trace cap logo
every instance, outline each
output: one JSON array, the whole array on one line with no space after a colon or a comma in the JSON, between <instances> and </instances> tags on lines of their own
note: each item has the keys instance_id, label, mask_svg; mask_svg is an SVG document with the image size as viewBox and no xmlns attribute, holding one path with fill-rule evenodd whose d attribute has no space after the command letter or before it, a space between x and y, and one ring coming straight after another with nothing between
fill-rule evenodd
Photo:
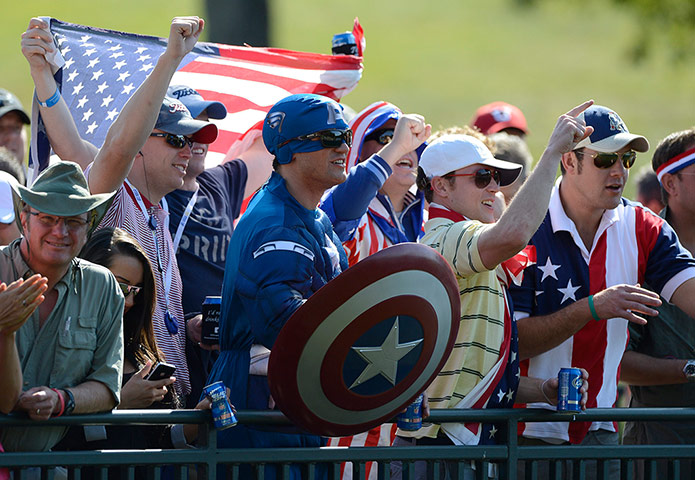
<instances>
[{"instance_id":1,"label":"cap logo","mask_svg":"<svg viewBox=\"0 0 695 480\"><path fill-rule=\"evenodd\" d=\"M340 109L335 107L328 103L327 104L328 116L327 123L328 125L332 124L336 124L338 121L338 119L342 119L342 113Z\"/></svg>"},{"instance_id":2,"label":"cap logo","mask_svg":"<svg viewBox=\"0 0 695 480\"><path fill-rule=\"evenodd\" d=\"M609 116L610 130L612 131L627 132L627 128L618 115L611 111L608 115Z\"/></svg>"},{"instance_id":3,"label":"cap logo","mask_svg":"<svg viewBox=\"0 0 695 480\"><path fill-rule=\"evenodd\" d=\"M281 132L281 125L284 120L285 116L285 112L274 112L269 114L267 118L266 122L269 127L273 129L278 128L278 132Z\"/></svg>"},{"instance_id":4,"label":"cap logo","mask_svg":"<svg viewBox=\"0 0 695 480\"><path fill-rule=\"evenodd\" d=\"M511 120L511 109L508 107L501 107L491 111L491 115L496 122L507 122Z\"/></svg>"},{"instance_id":5,"label":"cap logo","mask_svg":"<svg viewBox=\"0 0 695 480\"><path fill-rule=\"evenodd\" d=\"M180 112L186 112L187 110L185 106L181 103L177 101L175 101L170 103L169 108L169 112L173 114L173 113Z\"/></svg>"},{"instance_id":6,"label":"cap logo","mask_svg":"<svg viewBox=\"0 0 695 480\"><path fill-rule=\"evenodd\" d=\"M179 99L185 96L192 95L199 95L198 92L191 88L182 88L184 89L179 89L173 92L172 91L172 96L177 97L175 98Z\"/></svg>"}]
</instances>

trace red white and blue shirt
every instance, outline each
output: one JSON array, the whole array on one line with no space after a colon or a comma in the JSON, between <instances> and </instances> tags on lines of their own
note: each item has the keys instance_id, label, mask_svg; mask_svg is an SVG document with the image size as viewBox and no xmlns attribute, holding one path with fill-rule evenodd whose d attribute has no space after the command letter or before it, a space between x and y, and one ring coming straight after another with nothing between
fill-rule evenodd
<instances>
[{"instance_id":1,"label":"red white and blue shirt","mask_svg":"<svg viewBox=\"0 0 695 480\"><path fill-rule=\"evenodd\" d=\"M676 289L688 279L695 277L695 261L680 244L674 231L665 221L643 206L623 199L615 209L605 210L590 250L584 245L574 223L564 212L557 185L552 193L548 213L526 249L537 261L525 269L520 287L513 284L510 288L517 317L549 315L583 298L618 284L648 284L668 301ZM613 318L597 322L592 320L573 336L547 352L522 362L522 375L540 378L555 377L561 367L582 367L588 371L590 388L587 408L609 408L615 405L620 364L628 339L627 319ZM524 436L559 441L581 442L588 430L602 429L616 431L614 422L556 422L552 423L528 423L519 429ZM537 408L554 408L547 404L538 403L527 406Z\"/></svg>"}]
</instances>

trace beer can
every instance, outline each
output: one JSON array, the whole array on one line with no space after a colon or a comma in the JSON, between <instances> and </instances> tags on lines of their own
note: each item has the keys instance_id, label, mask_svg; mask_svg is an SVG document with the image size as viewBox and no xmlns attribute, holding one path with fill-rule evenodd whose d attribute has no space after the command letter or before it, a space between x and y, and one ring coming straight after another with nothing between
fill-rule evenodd
<instances>
[{"instance_id":1,"label":"beer can","mask_svg":"<svg viewBox=\"0 0 695 480\"><path fill-rule=\"evenodd\" d=\"M580 403L582 395L580 391L583 382L581 370L577 368L562 368L558 375L558 396L557 411L563 411L574 412L581 411L581 407Z\"/></svg>"},{"instance_id":2,"label":"beer can","mask_svg":"<svg viewBox=\"0 0 695 480\"><path fill-rule=\"evenodd\" d=\"M342 32L334 35L332 41L332 55L357 55L358 53L355 36L350 32Z\"/></svg>"},{"instance_id":3,"label":"beer can","mask_svg":"<svg viewBox=\"0 0 695 480\"><path fill-rule=\"evenodd\" d=\"M202 314L203 318L202 323L202 335L201 342L207 345L219 344L219 326L221 307L221 296L206 296L202 306Z\"/></svg>"},{"instance_id":4,"label":"beer can","mask_svg":"<svg viewBox=\"0 0 695 480\"><path fill-rule=\"evenodd\" d=\"M399 429L406 431L415 431L420 429L422 425L422 410L423 394L420 394L407 408L405 411L397 415L397 425Z\"/></svg>"},{"instance_id":5,"label":"beer can","mask_svg":"<svg viewBox=\"0 0 695 480\"><path fill-rule=\"evenodd\" d=\"M204 387L203 393L211 400L212 404L211 408L215 429L221 430L237 425L237 420L227 398L224 383L219 381Z\"/></svg>"}]
</instances>

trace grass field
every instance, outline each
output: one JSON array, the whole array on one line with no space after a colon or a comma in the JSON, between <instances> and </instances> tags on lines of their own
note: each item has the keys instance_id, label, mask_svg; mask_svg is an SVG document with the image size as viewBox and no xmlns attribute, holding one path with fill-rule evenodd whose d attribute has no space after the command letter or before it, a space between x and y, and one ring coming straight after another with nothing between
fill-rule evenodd
<instances>
[{"instance_id":1,"label":"grass field","mask_svg":"<svg viewBox=\"0 0 695 480\"><path fill-rule=\"evenodd\" d=\"M329 53L331 34L350 29L355 15L360 17L367 40L364 76L358 88L343 100L357 110L376 100L385 99L398 105L405 111L423 113L435 128L467 123L478 106L497 99L516 104L525 112L532 132L528 140L534 156L539 156L558 115L589 97L618 111L631 131L645 135L653 146L668 133L695 125L695 66L692 61L675 65L665 47L639 66L630 62L628 52L636 35L640 35L640 22L629 13L601 0L587 0L581 3L561 2L538 2L539 6L525 9L512 0L436 0L428 2L397 0L336 2L303 0L272 1L272 42L277 47ZM134 32L165 36L169 19L176 14L204 14L203 0L162 2L106 1L97 4L81 0L56 1L36 0L25 3L14 2L4 7L5 26L0 34L3 63L1 86L16 92L28 106L33 91L27 65L19 50L19 37L32 15L50 15L63 20ZM649 164L650 154L638 156L637 168Z\"/></svg>"}]
</instances>

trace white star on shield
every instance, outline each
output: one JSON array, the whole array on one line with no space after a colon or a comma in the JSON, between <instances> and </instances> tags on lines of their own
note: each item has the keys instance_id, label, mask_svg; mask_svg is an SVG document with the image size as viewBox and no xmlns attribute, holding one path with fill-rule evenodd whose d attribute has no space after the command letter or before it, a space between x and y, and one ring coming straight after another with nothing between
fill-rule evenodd
<instances>
[{"instance_id":1,"label":"white star on shield","mask_svg":"<svg viewBox=\"0 0 695 480\"><path fill-rule=\"evenodd\" d=\"M351 347L361 358L365 360L368 364L359 376L350 387L351 389L380 374L384 376L391 384L395 386L398 366L398 361L406 355L414 348L424 340L421 339L401 344L398 339L398 329L399 321L397 316L392 327L382 344L377 347Z\"/></svg>"}]
</instances>

